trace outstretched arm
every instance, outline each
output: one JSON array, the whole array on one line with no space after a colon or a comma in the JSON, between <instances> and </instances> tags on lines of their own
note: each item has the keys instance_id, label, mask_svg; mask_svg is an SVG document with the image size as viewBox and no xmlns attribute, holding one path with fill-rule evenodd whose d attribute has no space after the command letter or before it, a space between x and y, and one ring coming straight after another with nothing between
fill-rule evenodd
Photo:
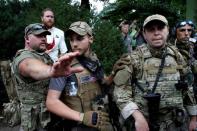
<instances>
[{"instance_id":1,"label":"outstretched arm","mask_svg":"<svg viewBox=\"0 0 197 131\"><path fill-rule=\"evenodd\" d=\"M68 53L60 57L57 62L56 62L52 65L48 65L37 59L33 58L26 58L20 62L19 67L19 72L25 77L30 77L36 80L40 80L52 77L65 76L67 76L73 73L79 72L83 70L83 68L82 67L78 67L72 68L71 65L70 65L74 57L75 57L80 53L78 52L70 52L72 53Z\"/></svg>"}]
</instances>

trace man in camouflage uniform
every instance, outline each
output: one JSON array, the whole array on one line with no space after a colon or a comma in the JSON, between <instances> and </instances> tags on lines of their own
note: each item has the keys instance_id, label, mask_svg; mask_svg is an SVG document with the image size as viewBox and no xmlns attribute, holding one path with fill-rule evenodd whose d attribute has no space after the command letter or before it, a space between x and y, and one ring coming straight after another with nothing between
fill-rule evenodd
<instances>
[{"instance_id":1,"label":"man in camouflage uniform","mask_svg":"<svg viewBox=\"0 0 197 131\"><path fill-rule=\"evenodd\" d=\"M72 67L83 67L85 71L78 73L72 74L71 76L67 77L52 78L50 82L49 89L47 97L46 105L48 110L66 119L67 119L64 125L64 130L69 131L73 131L77 130L84 131L112 131L113 129L111 124L109 121L109 117L106 108L107 103L105 95L105 90L109 90L109 85L112 81L113 75L106 77L104 75L103 69L95 53L92 51L90 46L93 44L93 36L91 27L85 22L81 21L78 21L71 24L67 33L68 34L72 51L79 51L80 55L72 62ZM121 62L117 62L114 66L113 72L115 73Z\"/></svg>"},{"instance_id":2,"label":"man in camouflage uniform","mask_svg":"<svg viewBox=\"0 0 197 131\"><path fill-rule=\"evenodd\" d=\"M25 29L25 49L19 50L13 60L12 65L12 71L14 75L14 79L17 91L21 106L21 131L34 131L43 130L49 121L49 115L45 107L45 100L50 77L65 76L69 75L72 73L78 72L84 70L81 68L70 68L70 64L73 58L74 57L79 54L79 52L69 53L59 58L57 62L53 63L49 56L45 53L46 47L46 35L51 33L45 29L42 24L36 23L28 25Z\"/></svg>"},{"instance_id":3,"label":"man in camouflage uniform","mask_svg":"<svg viewBox=\"0 0 197 131\"><path fill-rule=\"evenodd\" d=\"M194 23L190 20L186 20L184 21L178 22L173 29L172 34L173 34L175 38L175 42L174 43L179 50L180 52L183 56L185 60L190 68L188 68L189 72L187 76L189 84L192 85L193 83L194 87L194 91L196 100L197 100L197 68L196 51L197 47L196 42L197 44L196 39L193 38L195 33L195 27Z\"/></svg>"},{"instance_id":4,"label":"man in camouflage uniform","mask_svg":"<svg viewBox=\"0 0 197 131\"><path fill-rule=\"evenodd\" d=\"M188 130L193 131L196 127L196 122L197 108L195 100L193 95L193 91L191 87L188 87L185 81L185 76L187 72L187 66L182 56L174 46L170 46L166 41L169 33L168 26L168 22L164 16L156 14L157 15L152 15L146 18L143 24L143 34L147 44L144 44L138 47L136 51L133 52L128 56L131 60L131 65L125 67L125 69L118 71L114 79L115 86L114 93L114 98L120 110L122 116L124 120L127 120L127 123L131 126L126 129L128 130L147 131L186 131ZM188 119L188 115L190 116L189 125L187 123Z\"/></svg>"}]
</instances>

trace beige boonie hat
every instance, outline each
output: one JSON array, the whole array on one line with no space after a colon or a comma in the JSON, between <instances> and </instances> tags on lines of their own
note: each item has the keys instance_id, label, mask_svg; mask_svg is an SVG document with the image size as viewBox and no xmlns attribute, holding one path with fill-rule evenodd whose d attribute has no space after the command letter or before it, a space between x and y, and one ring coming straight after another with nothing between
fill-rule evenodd
<instances>
[{"instance_id":1,"label":"beige boonie hat","mask_svg":"<svg viewBox=\"0 0 197 131\"><path fill-rule=\"evenodd\" d=\"M164 16L157 14L149 16L145 19L145 20L143 24L143 28L144 27L150 22L156 20L163 22L165 25L168 25L168 21L167 20Z\"/></svg>"},{"instance_id":2,"label":"beige boonie hat","mask_svg":"<svg viewBox=\"0 0 197 131\"><path fill-rule=\"evenodd\" d=\"M90 26L85 22L81 21L77 21L77 22L72 23L69 28L66 32L68 35L70 31L72 31L82 36L87 35L85 34L90 34L88 35L92 36L92 30Z\"/></svg>"},{"instance_id":3,"label":"beige boonie hat","mask_svg":"<svg viewBox=\"0 0 197 131\"><path fill-rule=\"evenodd\" d=\"M31 34L38 35L43 34L48 35L52 34L41 24L39 23L36 23L28 25L25 29L25 36L27 36Z\"/></svg>"}]
</instances>

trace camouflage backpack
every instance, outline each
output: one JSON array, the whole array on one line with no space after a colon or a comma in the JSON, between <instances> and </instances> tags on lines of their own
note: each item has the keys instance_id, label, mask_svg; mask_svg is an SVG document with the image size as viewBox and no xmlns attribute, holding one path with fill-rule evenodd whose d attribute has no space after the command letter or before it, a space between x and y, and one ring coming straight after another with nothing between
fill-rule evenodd
<instances>
[{"instance_id":1,"label":"camouflage backpack","mask_svg":"<svg viewBox=\"0 0 197 131\"><path fill-rule=\"evenodd\" d=\"M15 87L14 82L11 71L11 61L9 60L5 61L1 61L0 65L1 69L1 73L2 79L4 84L9 98L9 102L3 104L3 123L7 124L9 126L14 126L19 124L20 122L20 105L19 100L17 94L16 88Z\"/></svg>"}]
</instances>

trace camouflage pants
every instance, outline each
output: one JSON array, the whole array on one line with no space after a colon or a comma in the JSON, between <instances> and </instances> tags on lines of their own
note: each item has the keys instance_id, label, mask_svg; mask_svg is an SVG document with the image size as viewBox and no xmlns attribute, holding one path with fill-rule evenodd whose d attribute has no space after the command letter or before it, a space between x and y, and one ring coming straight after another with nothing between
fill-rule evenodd
<instances>
[{"instance_id":1,"label":"camouflage pants","mask_svg":"<svg viewBox=\"0 0 197 131\"><path fill-rule=\"evenodd\" d=\"M174 115L174 113L170 111L171 112L166 113L162 115L160 115L158 123L159 126L159 130L157 131L188 131L189 127L189 121L188 116L189 115L185 114L184 118L180 119L183 120L181 124L177 126L177 124L175 118L173 117ZM124 123L124 125L122 127L122 131L136 131L135 128L134 122L135 124L135 122L133 118L131 117L129 117Z\"/></svg>"},{"instance_id":2,"label":"camouflage pants","mask_svg":"<svg viewBox=\"0 0 197 131\"><path fill-rule=\"evenodd\" d=\"M171 121L169 125L169 122L165 121L167 122L162 122L160 125L160 129L157 131L188 131L188 124L186 123L185 122L182 126L178 127L177 128L176 124ZM122 131L136 131L135 128L134 122L133 124L129 124L127 123L122 129Z\"/></svg>"},{"instance_id":3,"label":"camouflage pants","mask_svg":"<svg viewBox=\"0 0 197 131\"><path fill-rule=\"evenodd\" d=\"M176 124L173 122L172 121L170 125L168 122L165 122L161 123L159 131L188 131L188 123L187 122L182 125L178 127L177 128Z\"/></svg>"},{"instance_id":4,"label":"camouflage pants","mask_svg":"<svg viewBox=\"0 0 197 131\"><path fill-rule=\"evenodd\" d=\"M43 127L39 127L34 131L46 131L48 130L41 128ZM21 126L19 130L20 131L25 131Z\"/></svg>"},{"instance_id":5,"label":"camouflage pants","mask_svg":"<svg viewBox=\"0 0 197 131\"><path fill-rule=\"evenodd\" d=\"M42 104L36 105L22 104L21 109L21 131L34 131L36 130L43 131L46 126L50 120L50 116L48 111L47 113L45 106L41 103Z\"/></svg>"}]
</instances>

